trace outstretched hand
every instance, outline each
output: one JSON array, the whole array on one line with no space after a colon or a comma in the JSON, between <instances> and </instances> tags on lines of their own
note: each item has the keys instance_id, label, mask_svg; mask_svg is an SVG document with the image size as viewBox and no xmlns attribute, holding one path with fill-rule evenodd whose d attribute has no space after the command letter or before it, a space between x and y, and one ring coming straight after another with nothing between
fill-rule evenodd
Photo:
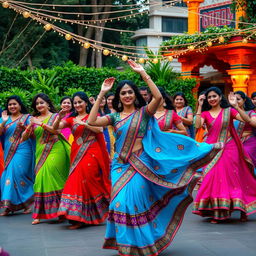
<instances>
[{"instance_id":1,"label":"outstretched hand","mask_svg":"<svg viewBox=\"0 0 256 256\"><path fill-rule=\"evenodd\" d=\"M135 72L140 74L145 71L143 67L139 64L134 61L129 59L127 62L129 64L133 71L135 71Z\"/></svg>"},{"instance_id":2,"label":"outstretched hand","mask_svg":"<svg viewBox=\"0 0 256 256\"><path fill-rule=\"evenodd\" d=\"M59 117L60 119L64 118L69 111L70 110L65 109L61 109L59 112Z\"/></svg>"},{"instance_id":3,"label":"outstretched hand","mask_svg":"<svg viewBox=\"0 0 256 256\"><path fill-rule=\"evenodd\" d=\"M110 77L110 78L105 79L101 87L101 91L105 93L111 90L115 81L115 78L114 77Z\"/></svg>"},{"instance_id":4,"label":"outstretched hand","mask_svg":"<svg viewBox=\"0 0 256 256\"><path fill-rule=\"evenodd\" d=\"M7 114L7 111L6 110L2 112L2 120L5 124L6 123L9 117Z\"/></svg>"},{"instance_id":5,"label":"outstretched hand","mask_svg":"<svg viewBox=\"0 0 256 256\"><path fill-rule=\"evenodd\" d=\"M228 96L228 100L231 106L235 108L237 108L238 107L237 98L235 94L233 93L235 92L230 92Z\"/></svg>"}]
</instances>

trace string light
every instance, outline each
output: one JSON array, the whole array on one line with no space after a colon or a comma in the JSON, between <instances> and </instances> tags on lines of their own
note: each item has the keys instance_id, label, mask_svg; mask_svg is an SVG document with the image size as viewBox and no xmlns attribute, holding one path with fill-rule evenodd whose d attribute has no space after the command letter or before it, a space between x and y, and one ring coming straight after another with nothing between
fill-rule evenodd
<instances>
[{"instance_id":1,"label":"string light","mask_svg":"<svg viewBox=\"0 0 256 256\"><path fill-rule=\"evenodd\" d=\"M128 60L128 56L127 55L123 55L122 58L123 61L127 61Z\"/></svg>"},{"instance_id":2,"label":"string light","mask_svg":"<svg viewBox=\"0 0 256 256\"><path fill-rule=\"evenodd\" d=\"M2 3L2 7L5 8L9 8L10 6L10 4L6 1Z\"/></svg>"},{"instance_id":3,"label":"string light","mask_svg":"<svg viewBox=\"0 0 256 256\"><path fill-rule=\"evenodd\" d=\"M218 38L219 42L219 43L223 43L225 40L226 39L222 36L221 36Z\"/></svg>"},{"instance_id":4,"label":"string light","mask_svg":"<svg viewBox=\"0 0 256 256\"><path fill-rule=\"evenodd\" d=\"M29 18L30 16L30 12L24 11L22 14L24 18Z\"/></svg>"},{"instance_id":5,"label":"string light","mask_svg":"<svg viewBox=\"0 0 256 256\"><path fill-rule=\"evenodd\" d=\"M44 27L44 28L46 31L50 31L52 29L52 25L50 24L46 24Z\"/></svg>"},{"instance_id":6,"label":"string light","mask_svg":"<svg viewBox=\"0 0 256 256\"><path fill-rule=\"evenodd\" d=\"M213 41L208 41L207 44L207 46L211 47L213 45L212 42Z\"/></svg>"},{"instance_id":7,"label":"string light","mask_svg":"<svg viewBox=\"0 0 256 256\"><path fill-rule=\"evenodd\" d=\"M83 45L84 48L87 49L91 47L89 46L91 46L89 42L85 42Z\"/></svg>"},{"instance_id":8,"label":"string light","mask_svg":"<svg viewBox=\"0 0 256 256\"><path fill-rule=\"evenodd\" d=\"M103 51L103 55L107 56L108 55L110 54L110 51L106 49L104 50Z\"/></svg>"},{"instance_id":9,"label":"string light","mask_svg":"<svg viewBox=\"0 0 256 256\"><path fill-rule=\"evenodd\" d=\"M138 62L141 64L144 64L145 63L145 59L143 58L139 58Z\"/></svg>"},{"instance_id":10,"label":"string light","mask_svg":"<svg viewBox=\"0 0 256 256\"><path fill-rule=\"evenodd\" d=\"M73 37L69 34L66 34L65 37L66 40L71 40L72 38Z\"/></svg>"},{"instance_id":11,"label":"string light","mask_svg":"<svg viewBox=\"0 0 256 256\"><path fill-rule=\"evenodd\" d=\"M169 56L167 57L168 61L171 61L169 62L173 61L173 56Z\"/></svg>"}]
</instances>

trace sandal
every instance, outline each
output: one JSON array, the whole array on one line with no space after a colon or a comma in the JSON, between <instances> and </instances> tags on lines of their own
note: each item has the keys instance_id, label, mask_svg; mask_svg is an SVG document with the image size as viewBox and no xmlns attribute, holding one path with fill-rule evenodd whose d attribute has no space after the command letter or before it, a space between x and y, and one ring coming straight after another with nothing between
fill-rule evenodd
<instances>
[{"instance_id":1,"label":"sandal","mask_svg":"<svg viewBox=\"0 0 256 256\"><path fill-rule=\"evenodd\" d=\"M40 224L40 219L35 219L32 221L32 225L35 225Z\"/></svg>"}]
</instances>

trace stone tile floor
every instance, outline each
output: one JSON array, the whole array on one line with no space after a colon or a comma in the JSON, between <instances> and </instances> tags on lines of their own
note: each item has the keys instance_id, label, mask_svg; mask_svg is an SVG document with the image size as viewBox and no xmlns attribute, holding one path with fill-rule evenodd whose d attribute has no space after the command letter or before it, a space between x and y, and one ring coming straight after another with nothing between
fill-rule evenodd
<instances>
[{"instance_id":1,"label":"stone tile floor","mask_svg":"<svg viewBox=\"0 0 256 256\"><path fill-rule=\"evenodd\" d=\"M114 256L118 254L114 251L101 249L104 237L105 225L97 226L90 226L77 230L67 230L68 223L57 224L52 221L48 221L38 225L31 226L31 215L26 215L17 213L11 216L0 217L0 246L3 246L9 252L11 256L104 256ZM233 213L231 220L220 224L210 224L208 219L204 219L191 213L191 206L187 211L182 225L173 242L160 256L256 256L256 214L249 217L249 221L246 223L239 222L239 216L238 212Z\"/></svg>"}]
</instances>

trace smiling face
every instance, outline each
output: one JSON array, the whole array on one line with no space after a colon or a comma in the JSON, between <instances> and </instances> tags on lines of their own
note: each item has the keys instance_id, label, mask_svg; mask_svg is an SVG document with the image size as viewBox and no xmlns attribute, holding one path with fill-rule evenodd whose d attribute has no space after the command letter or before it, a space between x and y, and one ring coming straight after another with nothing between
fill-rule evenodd
<instances>
[{"instance_id":1,"label":"smiling face","mask_svg":"<svg viewBox=\"0 0 256 256\"><path fill-rule=\"evenodd\" d=\"M72 104L70 99L68 98L64 100L63 100L61 104L61 109L69 111L72 109Z\"/></svg>"},{"instance_id":2,"label":"smiling face","mask_svg":"<svg viewBox=\"0 0 256 256\"><path fill-rule=\"evenodd\" d=\"M120 91L120 94L119 95L121 103L125 106L129 106L134 105L135 100L136 98L134 90L127 84L125 84Z\"/></svg>"},{"instance_id":3,"label":"smiling face","mask_svg":"<svg viewBox=\"0 0 256 256\"><path fill-rule=\"evenodd\" d=\"M176 96L176 98L174 100L174 106L177 108L183 108L185 105L185 101L183 97L181 96Z\"/></svg>"},{"instance_id":4,"label":"smiling face","mask_svg":"<svg viewBox=\"0 0 256 256\"><path fill-rule=\"evenodd\" d=\"M243 108L243 106L245 102L245 101L241 96L240 94L235 94L235 95L237 99L238 106L241 108Z\"/></svg>"},{"instance_id":5,"label":"smiling face","mask_svg":"<svg viewBox=\"0 0 256 256\"><path fill-rule=\"evenodd\" d=\"M254 105L256 106L256 97L252 97L251 99Z\"/></svg>"},{"instance_id":6,"label":"smiling face","mask_svg":"<svg viewBox=\"0 0 256 256\"><path fill-rule=\"evenodd\" d=\"M78 114L81 114L87 111L86 110L87 103L78 96L75 96L74 98L74 102L73 100L74 107L75 109Z\"/></svg>"},{"instance_id":7,"label":"smiling face","mask_svg":"<svg viewBox=\"0 0 256 256\"><path fill-rule=\"evenodd\" d=\"M48 111L49 109L49 105L46 101L39 97L36 99L36 110L40 113L44 113Z\"/></svg>"},{"instance_id":8,"label":"smiling face","mask_svg":"<svg viewBox=\"0 0 256 256\"><path fill-rule=\"evenodd\" d=\"M216 92L212 91L210 91L207 96L207 100L211 107L215 107L219 105L221 100L221 98Z\"/></svg>"},{"instance_id":9,"label":"smiling face","mask_svg":"<svg viewBox=\"0 0 256 256\"><path fill-rule=\"evenodd\" d=\"M112 109L113 108L112 104L113 98L114 100L114 95L112 95L108 97L107 100L107 104L109 109Z\"/></svg>"},{"instance_id":10,"label":"smiling face","mask_svg":"<svg viewBox=\"0 0 256 256\"><path fill-rule=\"evenodd\" d=\"M11 99L10 101L9 99L8 106L8 111L11 115L15 115L19 114L21 110L21 106L20 105L15 99Z\"/></svg>"}]
</instances>

